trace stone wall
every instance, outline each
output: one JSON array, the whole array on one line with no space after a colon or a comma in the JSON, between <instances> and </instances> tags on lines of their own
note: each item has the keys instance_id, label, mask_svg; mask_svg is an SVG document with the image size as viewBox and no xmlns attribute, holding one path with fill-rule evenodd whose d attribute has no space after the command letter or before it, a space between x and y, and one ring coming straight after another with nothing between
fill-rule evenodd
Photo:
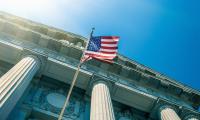
<instances>
[{"instance_id":1,"label":"stone wall","mask_svg":"<svg viewBox=\"0 0 200 120\"><path fill-rule=\"evenodd\" d=\"M34 80L30 86L29 91L25 93L23 97L21 99L22 102L18 103L18 104L12 112L9 118L10 119L17 118L22 120L26 119L30 120L35 119L39 119L44 120L49 119L56 120L56 116L57 118L59 114L60 113L63 102L66 98L66 93L69 89L69 85L64 84L53 79L45 76L43 76L40 80L38 79L34 79ZM70 101L69 105L65 111L64 114L64 119L69 120L89 120L90 106L90 97L86 95L84 90L78 88L74 88L74 90L70 99ZM113 103L115 115L116 120L144 120L148 118L148 114L133 108L127 106L122 104L115 101L113 101Z\"/></svg>"}]
</instances>

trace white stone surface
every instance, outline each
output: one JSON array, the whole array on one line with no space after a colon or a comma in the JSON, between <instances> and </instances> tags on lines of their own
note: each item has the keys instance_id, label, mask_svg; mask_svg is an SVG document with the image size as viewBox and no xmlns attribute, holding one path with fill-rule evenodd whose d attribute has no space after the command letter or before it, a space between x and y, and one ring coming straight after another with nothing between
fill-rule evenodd
<instances>
[{"instance_id":1,"label":"white stone surface","mask_svg":"<svg viewBox=\"0 0 200 120\"><path fill-rule=\"evenodd\" d=\"M7 119L6 118L20 98L29 84L36 72L38 71L39 67L39 63L38 59L32 56L27 56L29 57L26 57L21 60L12 68L5 74L0 78L0 112L1 120Z\"/></svg>"},{"instance_id":2,"label":"white stone surface","mask_svg":"<svg viewBox=\"0 0 200 120\"><path fill-rule=\"evenodd\" d=\"M190 118L187 120L199 120L196 118Z\"/></svg>"},{"instance_id":3,"label":"white stone surface","mask_svg":"<svg viewBox=\"0 0 200 120\"><path fill-rule=\"evenodd\" d=\"M91 107L90 120L115 120L112 104L111 98L110 95L108 86L103 82L99 82L101 83L96 83L93 88L92 93L91 103Z\"/></svg>"},{"instance_id":4,"label":"white stone surface","mask_svg":"<svg viewBox=\"0 0 200 120\"><path fill-rule=\"evenodd\" d=\"M161 114L160 118L161 116L161 120L182 120L180 118L175 111L171 108L165 107L167 108L165 108L160 111L160 116Z\"/></svg>"}]
</instances>

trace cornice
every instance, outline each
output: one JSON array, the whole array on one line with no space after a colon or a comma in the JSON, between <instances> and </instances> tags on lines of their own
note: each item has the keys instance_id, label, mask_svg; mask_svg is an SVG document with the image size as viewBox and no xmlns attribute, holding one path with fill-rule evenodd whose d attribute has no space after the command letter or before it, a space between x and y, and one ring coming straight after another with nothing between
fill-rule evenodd
<instances>
[{"instance_id":1,"label":"cornice","mask_svg":"<svg viewBox=\"0 0 200 120\"><path fill-rule=\"evenodd\" d=\"M45 54L46 51L42 48L38 49L35 46L40 45L42 44L39 42L47 42L40 46L50 50L47 50L58 54L58 59L67 59L63 56L65 56L79 60L83 50L80 46L76 45L81 40L83 43L83 47L86 40L86 38L69 32L67 32L51 27L38 23L28 20L15 16L2 12L0 12L0 20L2 20L9 25L14 26L12 31L8 31L10 35L14 36L14 39L18 39L17 33L14 33L19 31L30 34L30 36L37 36L39 40L32 40L30 37L28 42L32 42L36 45L34 46L28 45L29 43L24 42L19 43L15 42L18 47L21 43L21 47L27 46L26 49L30 49L32 53L33 51L39 54ZM120 79L131 82L132 81L136 85L146 85L151 84L151 88L160 91L163 84L164 85L163 89L169 92L172 90L171 94L181 98L186 92L186 102L188 101L192 102L194 107L198 107L200 104L199 99L200 101L200 92L167 77L141 64L122 55L118 54L118 58L115 59L115 63L112 65L108 65L107 68L100 66L107 63L99 63L99 67L95 65L97 61L93 60L95 64L87 63L86 66L92 66L97 67L97 71L104 71L102 74L117 82ZM69 37L72 41L67 42L61 37L65 38ZM63 53L62 48L70 51L72 53ZM122 69L126 70L122 76ZM78 42L73 44L73 41ZM155 81L156 85L153 84ZM144 84L140 83L144 82Z\"/></svg>"}]
</instances>

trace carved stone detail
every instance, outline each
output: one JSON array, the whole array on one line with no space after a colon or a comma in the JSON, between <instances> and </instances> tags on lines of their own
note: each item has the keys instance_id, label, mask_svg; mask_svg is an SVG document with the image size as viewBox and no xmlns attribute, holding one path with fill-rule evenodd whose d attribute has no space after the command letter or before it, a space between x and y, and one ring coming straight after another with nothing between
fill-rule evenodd
<instances>
[{"instance_id":1,"label":"carved stone detail","mask_svg":"<svg viewBox=\"0 0 200 120\"><path fill-rule=\"evenodd\" d=\"M183 107L181 112L181 116L183 120L200 120L200 114L196 111L195 111L192 109L188 109L184 107Z\"/></svg>"},{"instance_id":2,"label":"carved stone detail","mask_svg":"<svg viewBox=\"0 0 200 120\"><path fill-rule=\"evenodd\" d=\"M200 120L200 117L196 116L192 114L189 114L191 115L187 115L186 118L185 116L183 120Z\"/></svg>"},{"instance_id":3,"label":"carved stone detail","mask_svg":"<svg viewBox=\"0 0 200 120\"><path fill-rule=\"evenodd\" d=\"M55 106L50 103L49 103L47 98L49 94L56 93L61 95L65 95L65 93L66 89L62 88L63 87L59 88L58 87L53 85L47 86L49 85L45 85L42 83L40 83L36 85L33 85L31 90L30 91L28 95L22 104L30 106L32 108L37 108L46 111L56 114L59 114L61 110L62 109ZM79 119L82 113L83 111L84 113L84 105L85 105L84 101L80 96L76 95L72 95L70 99L70 100L69 104L64 113L64 118L69 119ZM55 99L57 99L56 97ZM40 84L42 85L39 85Z\"/></svg>"},{"instance_id":4,"label":"carved stone detail","mask_svg":"<svg viewBox=\"0 0 200 120\"><path fill-rule=\"evenodd\" d=\"M117 116L118 120L134 120L132 115L131 111L127 110L123 111L122 111L118 113L118 118Z\"/></svg>"}]
</instances>

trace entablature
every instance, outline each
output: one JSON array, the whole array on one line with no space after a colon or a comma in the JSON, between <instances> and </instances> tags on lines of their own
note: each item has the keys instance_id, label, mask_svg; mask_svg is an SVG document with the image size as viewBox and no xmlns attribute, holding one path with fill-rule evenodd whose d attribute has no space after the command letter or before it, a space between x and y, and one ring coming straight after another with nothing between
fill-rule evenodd
<instances>
[{"instance_id":1,"label":"entablature","mask_svg":"<svg viewBox=\"0 0 200 120\"><path fill-rule=\"evenodd\" d=\"M37 23L14 16L0 13L0 19L1 43L6 44L4 43L20 48L21 50L24 49L31 52L51 58L53 58L57 60L71 65L76 66L82 54L82 51L84 47L86 42L86 38L51 27L50 27ZM156 72L147 67L140 64L121 55L115 58L115 63L111 64L103 63L96 60L92 60L87 62L82 68L93 73L97 73L108 78L117 82L127 83L126 86L133 87L129 85L137 86L137 89L141 89L146 92L160 97L160 95L166 96L170 99L182 100L196 109L200 106L200 92L184 85L176 81L172 80L167 77Z\"/></svg>"}]
</instances>

